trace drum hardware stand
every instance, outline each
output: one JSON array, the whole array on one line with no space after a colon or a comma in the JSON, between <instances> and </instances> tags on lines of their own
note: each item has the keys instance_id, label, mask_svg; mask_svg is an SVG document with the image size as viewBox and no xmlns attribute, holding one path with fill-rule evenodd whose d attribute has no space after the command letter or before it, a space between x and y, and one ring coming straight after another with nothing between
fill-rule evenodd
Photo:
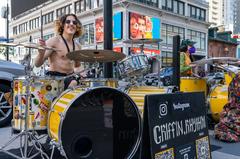
<instances>
[{"instance_id":1,"label":"drum hardware stand","mask_svg":"<svg viewBox=\"0 0 240 159\"><path fill-rule=\"evenodd\" d=\"M28 110L31 103L31 94L30 90L31 78L31 64L30 66L31 60L31 50L29 47L29 55L26 68L25 70L27 75L26 84L27 82L26 91L26 97L25 112L24 121L25 123L24 128L21 132L11 139L5 144L1 147L0 148L0 152L6 153L7 154L15 158L20 159L31 159L35 157L40 154L43 159L44 159L45 156L46 159L50 159L49 158L45 152L43 152L41 144L31 131L30 133L28 122ZM9 151L3 149L5 148L16 140L18 138L20 138L20 148L21 157L20 157ZM29 157L30 153L28 153L29 140L28 142L29 139L33 145L30 152L32 152L33 148L34 147L38 152L33 155ZM24 137L24 145L22 145L22 137ZM30 37L30 43L31 41L31 35Z\"/></svg>"}]
</instances>

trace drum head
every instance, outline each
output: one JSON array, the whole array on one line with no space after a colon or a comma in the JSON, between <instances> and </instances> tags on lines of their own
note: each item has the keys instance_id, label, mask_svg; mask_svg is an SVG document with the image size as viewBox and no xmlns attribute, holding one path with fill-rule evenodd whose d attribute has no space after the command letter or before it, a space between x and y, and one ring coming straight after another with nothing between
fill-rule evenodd
<instances>
[{"instance_id":1,"label":"drum head","mask_svg":"<svg viewBox=\"0 0 240 159\"><path fill-rule=\"evenodd\" d=\"M61 140L63 148L68 158L94 158L105 159L109 158L120 159L132 157L136 151L140 143L142 128L140 115L137 107L130 97L126 94L113 88L105 87L99 87L85 92L81 95L72 103L67 111L66 111L64 119L62 123Z\"/></svg>"}]
</instances>

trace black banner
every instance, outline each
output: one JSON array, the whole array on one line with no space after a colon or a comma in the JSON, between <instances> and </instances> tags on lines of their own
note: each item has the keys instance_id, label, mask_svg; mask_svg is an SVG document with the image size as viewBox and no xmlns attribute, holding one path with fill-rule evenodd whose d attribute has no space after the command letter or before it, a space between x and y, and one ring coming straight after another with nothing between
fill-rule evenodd
<instances>
[{"instance_id":1,"label":"black banner","mask_svg":"<svg viewBox=\"0 0 240 159\"><path fill-rule=\"evenodd\" d=\"M33 9L33 8L46 2L50 0L11 0L11 14L12 18L13 18L28 10Z\"/></svg>"},{"instance_id":2,"label":"black banner","mask_svg":"<svg viewBox=\"0 0 240 159\"><path fill-rule=\"evenodd\" d=\"M211 159L211 155L208 132L206 113L206 108L205 104L204 93L197 92L195 93L176 93L170 94L148 95L145 96L144 114L144 123L143 138L141 150L141 158L144 159L161 159L165 158L170 159L195 159L193 158Z\"/></svg>"}]
</instances>

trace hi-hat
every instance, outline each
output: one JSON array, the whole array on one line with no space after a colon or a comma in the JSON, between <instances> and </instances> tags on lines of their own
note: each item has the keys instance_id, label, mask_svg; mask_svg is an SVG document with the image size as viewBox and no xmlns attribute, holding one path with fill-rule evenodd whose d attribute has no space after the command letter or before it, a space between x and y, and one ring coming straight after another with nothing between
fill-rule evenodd
<instances>
[{"instance_id":1,"label":"hi-hat","mask_svg":"<svg viewBox=\"0 0 240 159\"><path fill-rule=\"evenodd\" d=\"M111 50L79 50L77 51L69 52L67 55L67 56L69 59L84 62L111 62L120 60L126 57L126 55L122 53L113 51Z\"/></svg>"},{"instance_id":2,"label":"hi-hat","mask_svg":"<svg viewBox=\"0 0 240 159\"><path fill-rule=\"evenodd\" d=\"M148 39L142 38L144 39L131 39L123 41L123 43L132 44L149 44L158 43L162 41L162 39Z\"/></svg>"},{"instance_id":3,"label":"hi-hat","mask_svg":"<svg viewBox=\"0 0 240 159\"><path fill-rule=\"evenodd\" d=\"M231 57L215 57L213 58L204 59L192 62L191 64L199 65L203 65L208 64L210 65L218 63L216 64L228 64L235 63L239 61L239 59Z\"/></svg>"},{"instance_id":4,"label":"hi-hat","mask_svg":"<svg viewBox=\"0 0 240 159\"><path fill-rule=\"evenodd\" d=\"M0 46L4 46L15 47L21 45L18 43L0 43Z\"/></svg>"}]
</instances>

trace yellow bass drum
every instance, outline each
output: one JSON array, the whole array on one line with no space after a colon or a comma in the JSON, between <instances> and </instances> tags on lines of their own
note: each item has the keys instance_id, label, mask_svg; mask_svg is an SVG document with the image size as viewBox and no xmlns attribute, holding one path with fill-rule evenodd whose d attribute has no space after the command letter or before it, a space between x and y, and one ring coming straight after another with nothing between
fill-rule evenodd
<instances>
[{"instance_id":1,"label":"yellow bass drum","mask_svg":"<svg viewBox=\"0 0 240 159\"><path fill-rule=\"evenodd\" d=\"M180 91L185 92L204 92L206 97L207 94L207 84L206 80L202 78L188 77L181 77L180 82Z\"/></svg>"},{"instance_id":2,"label":"yellow bass drum","mask_svg":"<svg viewBox=\"0 0 240 159\"><path fill-rule=\"evenodd\" d=\"M162 87L146 86L133 86L135 87L131 87L128 91L128 95L131 97L138 107L141 113L141 115L143 115L144 103L144 101L145 95L150 94L162 94L170 92L170 89L167 87Z\"/></svg>"},{"instance_id":3,"label":"yellow bass drum","mask_svg":"<svg viewBox=\"0 0 240 159\"><path fill-rule=\"evenodd\" d=\"M226 85L215 85L217 86L213 86L213 87L208 98L210 109L212 117L214 120L214 121L218 122L219 120L220 114L223 109L223 107L227 104L228 100L228 86Z\"/></svg>"},{"instance_id":4,"label":"yellow bass drum","mask_svg":"<svg viewBox=\"0 0 240 159\"><path fill-rule=\"evenodd\" d=\"M60 95L54 102L52 105L52 110L49 112L48 129L49 136L54 140L59 147L60 151L68 158L122 158L132 158L138 147L141 140L142 130L141 119L139 111L136 105L128 95L116 89L108 87L99 87L95 88L77 88L73 90L67 90Z\"/></svg>"}]
</instances>

